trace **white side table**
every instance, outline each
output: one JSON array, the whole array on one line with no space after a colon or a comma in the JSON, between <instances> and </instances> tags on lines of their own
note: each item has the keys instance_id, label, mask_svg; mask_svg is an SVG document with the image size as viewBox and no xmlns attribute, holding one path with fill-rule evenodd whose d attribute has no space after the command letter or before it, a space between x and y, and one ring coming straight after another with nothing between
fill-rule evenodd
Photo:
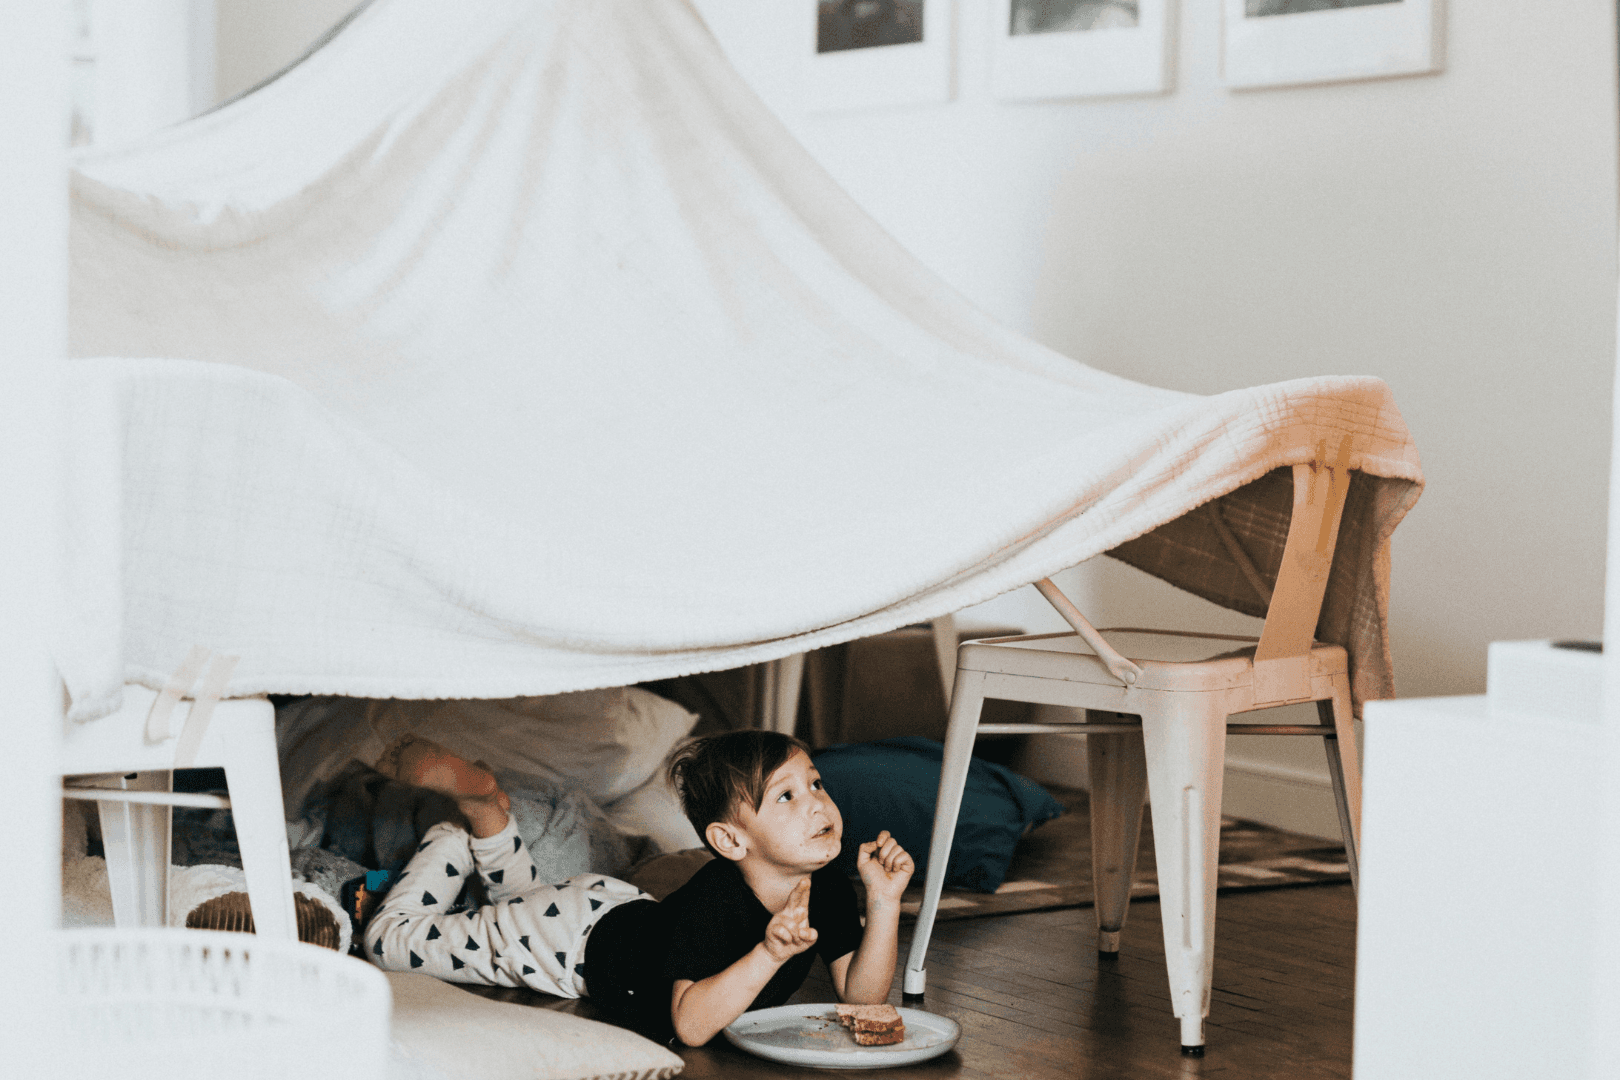
<instances>
[{"instance_id":1,"label":"white side table","mask_svg":"<svg viewBox=\"0 0 1620 1080\"><path fill-rule=\"evenodd\" d=\"M1598 878L1590 834L1596 820L1600 732L1597 715L1582 719L1491 709L1485 696L1373 702L1365 708L1363 819L1355 1015L1356 1080L1479 1080L1585 1076L1596 1022L1590 1004Z\"/></svg>"}]
</instances>

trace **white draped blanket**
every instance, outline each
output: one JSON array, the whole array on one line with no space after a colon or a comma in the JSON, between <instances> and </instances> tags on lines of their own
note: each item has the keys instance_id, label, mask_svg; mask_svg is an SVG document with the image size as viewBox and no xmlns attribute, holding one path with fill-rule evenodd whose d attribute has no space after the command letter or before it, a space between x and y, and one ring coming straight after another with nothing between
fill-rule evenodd
<instances>
[{"instance_id":1,"label":"white draped blanket","mask_svg":"<svg viewBox=\"0 0 1620 1080\"><path fill-rule=\"evenodd\" d=\"M126 679L157 686L195 643L242 656L227 692L314 692L386 697L503 697L608 686L774 658L948 613L1108 551L1220 603L1259 614L1261 605L1195 507L1214 499L1263 572L1274 575L1288 514L1287 476L1262 477L1348 439L1356 479L1319 636L1351 647L1358 698L1390 692L1386 621L1389 535L1422 486L1417 454L1386 385L1375 378L1315 378L1203 397L1145 387L1069 360L994 324L917 264L835 186L746 88L683 0L376 0L326 46L256 93L133 147L81 157L74 183L71 382L75 404L75 626L61 653L77 718L105 712Z\"/></svg>"}]
</instances>

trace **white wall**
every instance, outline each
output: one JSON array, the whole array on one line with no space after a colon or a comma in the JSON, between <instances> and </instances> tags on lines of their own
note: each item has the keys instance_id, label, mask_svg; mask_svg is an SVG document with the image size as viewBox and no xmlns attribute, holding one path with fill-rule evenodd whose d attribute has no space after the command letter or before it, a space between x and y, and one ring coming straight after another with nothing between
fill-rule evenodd
<instances>
[{"instance_id":1,"label":"white wall","mask_svg":"<svg viewBox=\"0 0 1620 1080\"><path fill-rule=\"evenodd\" d=\"M7 1031L5 1058L7 1075L50 1076L58 1011L54 1006L54 928L57 921L60 838L59 739L62 691L46 648L58 536L55 523L54 374L66 352L68 73L69 23L66 0L10 6L0 38L0 211L0 452L0 631L0 722L7 738L0 759L0 820L5 821L8 937L0 1000Z\"/></svg>"},{"instance_id":2,"label":"white wall","mask_svg":"<svg viewBox=\"0 0 1620 1080\"><path fill-rule=\"evenodd\" d=\"M1081 360L1148 383L1204 392L1321 373L1373 374L1389 380L1422 451L1430 488L1396 540L1395 648L1403 696L1480 691L1488 640L1599 633L1614 327L1615 130L1613 4L1601 0L1545 5L1453 2L1444 74L1301 89L1231 92L1218 85L1218 4L1183 1L1176 91L1161 97L998 106L987 94L988 0L958 0L958 100L936 107L806 117L791 108L796 22L749 0L699 2L733 56L831 172L917 254L992 314Z\"/></svg>"},{"instance_id":3,"label":"white wall","mask_svg":"<svg viewBox=\"0 0 1620 1080\"><path fill-rule=\"evenodd\" d=\"M957 0L957 99L943 106L807 116L796 108L794 84L805 21L753 0L698 0L737 64L832 173L914 252L989 312L1077 359L1145 382L1203 393L1321 373L1372 374L1388 380L1422 451L1429 489L1395 538L1392 624L1398 689L1403 696L1482 692L1489 640L1600 634L1614 319L1616 164L1613 3L1577 0L1551 5L1452 1L1443 74L1298 89L1232 92L1219 85L1219 3L1182 0L1175 91L1160 97L1000 105L989 98L990 0ZM1227 809L1266 818L1297 784L1326 784L1316 747L1274 738L1231 748ZM1102 559L1076 591L1098 625L1155 620L1165 604L1199 607Z\"/></svg>"},{"instance_id":4,"label":"white wall","mask_svg":"<svg viewBox=\"0 0 1620 1080\"><path fill-rule=\"evenodd\" d=\"M93 141L107 146L131 141L159 128L188 119L212 105L215 92L213 64L214 16L212 0L101 0L91 6L92 37L95 59L93 110Z\"/></svg>"},{"instance_id":5,"label":"white wall","mask_svg":"<svg viewBox=\"0 0 1620 1080\"><path fill-rule=\"evenodd\" d=\"M1554 5L1452 0L1443 74L1287 90L1231 92L1219 85L1219 3L1182 0L1175 91L1159 97L998 105L987 91L991 0L956 0L957 93L950 104L813 116L798 109L795 79L809 27L802 3L695 0L735 62L837 179L919 257L991 314L1084 362L1148 383L1205 392L1324 373L1373 374L1390 381L1423 455L1430 488L1396 538L1392 621L1398 691L1404 696L1481 692L1489 640L1600 633L1614 313L1616 152L1612 2L1570 0ZM1327 834L1336 832L1315 740L1233 740L1227 811ZM350 8L348 0L218 0L218 93L225 98L283 66ZM1185 623L1239 631L1255 625L1101 559L1065 581L1097 624ZM1028 589L979 614L1037 629L1060 626ZM1053 775L1072 774L1076 761L1052 760Z\"/></svg>"}]
</instances>

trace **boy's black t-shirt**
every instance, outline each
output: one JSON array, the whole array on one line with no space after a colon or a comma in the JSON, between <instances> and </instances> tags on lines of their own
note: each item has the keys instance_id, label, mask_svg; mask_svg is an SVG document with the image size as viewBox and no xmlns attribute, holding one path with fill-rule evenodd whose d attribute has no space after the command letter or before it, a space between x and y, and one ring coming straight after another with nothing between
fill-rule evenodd
<instances>
[{"instance_id":1,"label":"boy's black t-shirt","mask_svg":"<svg viewBox=\"0 0 1620 1080\"><path fill-rule=\"evenodd\" d=\"M698 981L721 972L762 941L772 916L749 888L735 863L717 858L701 868L688 883L664 901L671 932L663 971L669 983L683 979ZM829 964L857 948L863 935L853 888L845 875L828 867L812 873L808 920L819 935L815 946L786 960L756 998L749 1009L767 1008L782 1004L800 987L819 953Z\"/></svg>"},{"instance_id":2,"label":"boy's black t-shirt","mask_svg":"<svg viewBox=\"0 0 1620 1080\"><path fill-rule=\"evenodd\" d=\"M676 980L700 981L726 969L762 941L772 915L751 891L734 862L716 858L703 866L688 883L660 903L637 901L615 907L598 924L587 945L584 976L590 998L641 1031L665 1041L673 1033L669 1013L671 987ZM819 953L829 964L859 947L863 934L855 892L845 875L829 867L813 872L808 920L818 933L817 945L785 961L750 1006L750 1010L782 1005L800 987Z\"/></svg>"}]
</instances>

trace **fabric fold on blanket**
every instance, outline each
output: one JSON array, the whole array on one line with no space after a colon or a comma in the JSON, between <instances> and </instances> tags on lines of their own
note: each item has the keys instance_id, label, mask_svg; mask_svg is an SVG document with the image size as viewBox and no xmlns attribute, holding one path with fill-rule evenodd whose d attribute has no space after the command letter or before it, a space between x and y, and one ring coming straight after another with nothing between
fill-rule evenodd
<instances>
[{"instance_id":1,"label":"fabric fold on blanket","mask_svg":"<svg viewBox=\"0 0 1620 1080\"><path fill-rule=\"evenodd\" d=\"M376 697L508 697L621 685L776 658L950 613L1108 551L1225 606L1255 612L1257 602L1211 523L1189 512L1213 499L1263 575L1275 576L1288 515L1287 467L1326 454L1359 470L1318 636L1350 648L1357 701L1391 693L1387 622L1389 537L1423 483L1416 450L1385 383L1365 376L1306 379L1203 397L1142 386L1062 356L995 324L934 277L858 209L743 84L685 0L376 0L311 56L254 94L133 146L81 155L73 179L70 395L99 406L76 423L72 515L109 526L72 558L93 572L59 650L76 720L107 712L126 679L156 687L195 643L242 657L226 693L324 693Z\"/></svg>"}]
</instances>

